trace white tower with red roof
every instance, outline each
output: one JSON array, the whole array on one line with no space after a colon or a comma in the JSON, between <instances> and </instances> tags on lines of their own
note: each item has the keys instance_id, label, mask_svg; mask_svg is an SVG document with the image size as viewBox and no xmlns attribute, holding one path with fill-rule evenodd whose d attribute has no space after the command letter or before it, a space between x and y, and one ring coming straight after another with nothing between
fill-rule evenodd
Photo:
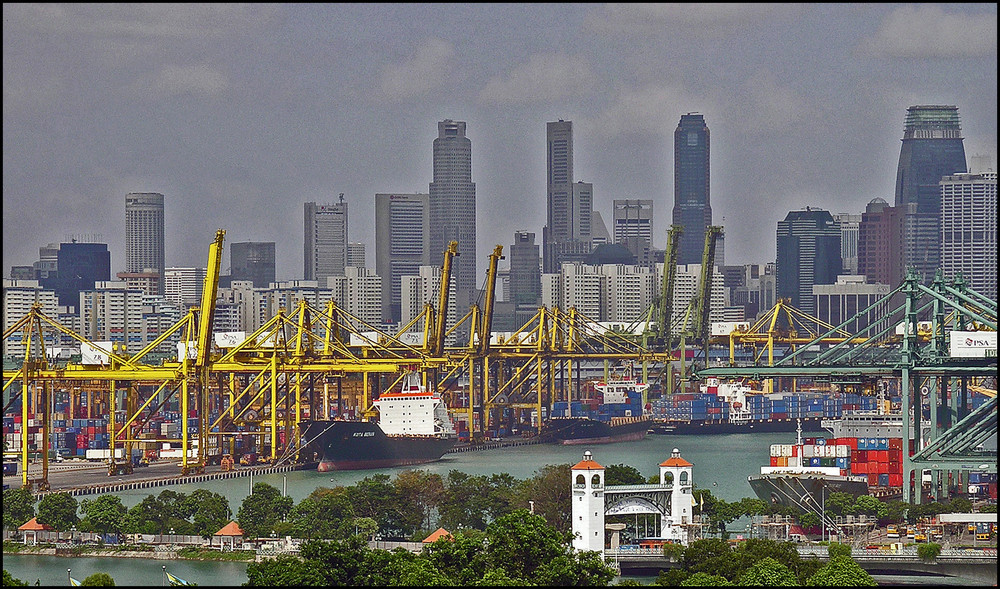
<instances>
[{"instance_id":1,"label":"white tower with red roof","mask_svg":"<svg viewBox=\"0 0 1000 589\"><path fill-rule=\"evenodd\" d=\"M692 470L693 464L681 458L679 449L674 448L669 459L660 464L660 485L672 484L670 515L662 518L661 537L671 539L686 539L686 526L692 523L693 495L692 497L693 483Z\"/></svg>"},{"instance_id":2,"label":"white tower with red roof","mask_svg":"<svg viewBox=\"0 0 1000 589\"><path fill-rule=\"evenodd\" d=\"M591 451L585 451L583 460L572 467L572 530L574 534L573 547L579 551L598 551L603 557L605 534L605 509L604 484L605 468L592 459Z\"/></svg>"}]
</instances>

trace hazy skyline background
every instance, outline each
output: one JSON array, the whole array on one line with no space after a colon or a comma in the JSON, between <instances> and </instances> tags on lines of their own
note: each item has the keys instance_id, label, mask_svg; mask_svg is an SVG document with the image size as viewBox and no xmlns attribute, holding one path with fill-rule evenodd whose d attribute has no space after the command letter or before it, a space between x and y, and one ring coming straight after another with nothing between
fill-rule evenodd
<instances>
[{"instance_id":1,"label":"hazy skyline background","mask_svg":"<svg viewBox=\"0 0 1000 589\"><path fill-rule=\"evenodd\" d=\"M124 199L127 192L159 192L165 196L167 266L205 266L216 228L227 230L222 272L227 274L231 242L275 241L278 280L303 277L303 202L334 203L341 192L349 204L349 240L366 243L368 265L374 267L374 194L427 192L438 120L465 120L472 145L472 174L477 190L477 269L481 286L488 256L497 243L507 252L517 229L534 231L539 245L545 220L545 123L561 119L573 121L576 181L593 182L596 209L610 226L613 199L654 200L654 248L665 248L673 201L673 132L682 113L702 112L711 131L711 200L714 224L725 225L727 265L774 261L776 224L790 211L810 206L858 214L876 196L893 203L896 168L907 106L937 104L958 106L967 156L988 155L997 166L997 4L829 4L813 5L567 4L99 5L5 4L3 10L3 273L38 260L38 247L76 235L100 234L112 252L112 274L124 270Z\"/></svg>"}]
</instances>

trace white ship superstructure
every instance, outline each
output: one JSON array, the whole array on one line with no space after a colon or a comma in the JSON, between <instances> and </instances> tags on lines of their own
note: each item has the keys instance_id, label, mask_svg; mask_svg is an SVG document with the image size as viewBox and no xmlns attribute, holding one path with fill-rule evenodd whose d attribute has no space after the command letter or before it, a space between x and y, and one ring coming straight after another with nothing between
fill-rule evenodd
<instances>
[{"instance_id":1,"label":"white ship superstructure","mask_svg":"<svg viewBox=\"0 0 1000 589\"><path fill-rule=\"evenodd\" d=\"M373 402L379 413L379 426L387 436L399 435L455 436L456 432L449 416L445 402L438 394L427 390L419 383L419 375L412 374L405 376L401 391L383 394Z\"/></svg>"}]
</instances>

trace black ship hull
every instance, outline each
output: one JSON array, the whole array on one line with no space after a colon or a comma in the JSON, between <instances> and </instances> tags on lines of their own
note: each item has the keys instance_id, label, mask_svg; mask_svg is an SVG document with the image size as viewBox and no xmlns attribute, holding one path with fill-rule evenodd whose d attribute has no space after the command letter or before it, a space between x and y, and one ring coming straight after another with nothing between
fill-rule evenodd
<instances>
[{"instance_id":1,"label":"black ship hull","mask_svg":"<svg viewBox=\"0 0 1000 589\"><path fill-rule=\"evenodd\" d=\"M801 513L821 510L826 497L836 492L849 494L855 498L868 494L868 486L863 477L838 476L807 473L799 474L768 474L748 477L748 482L758 498L770 504L792 508Z\"/></svg>"},{"instance_id":2,"label":"black ship hull","mask_svg":"<svg viewBox=\"0 0 1000 589\"><path fill-rule=\"evenodd\" d=\"M807 418L797 418L766 420L754 420L738 423L718 420L690 421L656 421L651 424L650 433L657 434L692 435L745 433L766 432L796 432L800 420L804 431L816 432L823 431L820 417L809 417Z\"/></svg>"},{"instance_id":3,"label":"black ship hull","mask_svg":"<svg viewBox=\"0 0 1000 589\"><path fill-rule=\"evenodd\" d=\"M317 470L321 472L340 470L353 470L372 469L422 464L438 460L457 443L457 437L419 436L415 435L387 436L376 423L363 421L307 421L300 424L306 453L316 453L318 462Z\"/></svg>"},{"instance_id":4,"label":"black ship hull","mask_svg":"<svg viewBox=\"0 0 1000 589\"><path fill-rule=\"evenodd\" d=\"M585 417L556 417L547 421L541 434L541 441L566 445L616 443L617 442L642 440L646 435L652 422L648 417L614 418L609 422L600 421Z\"/></svg>"}]
</instances>

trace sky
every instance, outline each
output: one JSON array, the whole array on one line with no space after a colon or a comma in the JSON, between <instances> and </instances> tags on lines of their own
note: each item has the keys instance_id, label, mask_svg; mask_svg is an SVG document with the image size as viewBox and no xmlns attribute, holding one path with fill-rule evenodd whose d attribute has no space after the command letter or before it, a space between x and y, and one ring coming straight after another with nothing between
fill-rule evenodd
<instances>
[{"instance_id":1,"label":"sky","mask_svg":"<svg viewBox=\"0 0 1000 589\"><path fill-rule=\"evenodd\" d=\"M905 111L910 105L955 105L959 108L967 156L985 155L997 162L997 4L221 4L3 4L3 273L38 260L39 247L76 238L110 244L112 273L125 270L124 199L129 191L165 194L167 267L205 266L216 229L226 229L225 242L275 241L279 281L303 277L303 202L334 203L342 192L349 207L349 240L366 244L368 265L374 266L374 194L428 192L438 121L465 120L472 145L472 176L477 188L477 267L483 283L489 254L498 243L508 252L515 230L534 231L539 245L545 220L545 123L562 119L573 122L575 181L593 182L595 207L609 224L614 199L650 199L654 201L653 247L664 249L673 206L673 134L682 113L703 113L711 134L711 201L714 223L725 228L725 264L762 263L775 260L776 225L788 212L809 206L859 215L876 196L892 202ZM221 273L229 273L227 247Z\"/></svg>"}]
</instances>

